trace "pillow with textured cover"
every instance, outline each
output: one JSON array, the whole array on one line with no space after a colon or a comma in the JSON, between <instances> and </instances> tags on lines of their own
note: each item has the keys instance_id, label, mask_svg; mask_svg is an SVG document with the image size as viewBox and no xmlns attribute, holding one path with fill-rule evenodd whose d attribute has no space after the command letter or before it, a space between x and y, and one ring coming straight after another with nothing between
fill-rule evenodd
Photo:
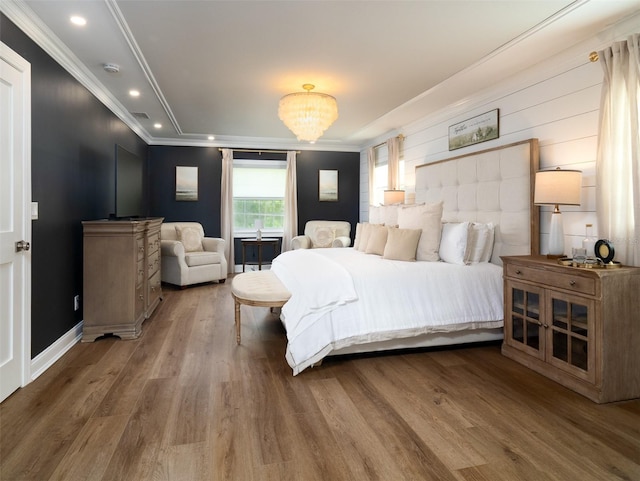
<instances>
[{"instance_id":1,"label":"pillow with textured cover","mask_svg":"<svg viewBox=\"0 0 640 481\"><path fill-rule=\"evenodd\" d=\"M471 223L469 231L467 251L465 262L468 264L474 264L484 262L489 262L491 259L494 243L495 231L495 224L491 223Z\"/></svg>"},{"instance_id":2,"label":"pillow with textured cover","mask_svg":"<svg viewBox=\"0 0 640 481\"><path fill-rule=\"evenodd\" d=\"M438 253L440 241L442 225L441 221L442 217L443 203L439 202L432 204L426 204L400 208L398 212L398 227L402 229L421 229L422 231L417 249L416 260L421 261L438 261L440 258Z\"/></svg>"},{"instance_id":3,"label":"pillow with textured cover","mask_svg":"<svg viewBox=\"0 0 640 481\"><path fill-rule=\"evenodd\" d=\"M387 236L388 228L383 225L371 225L370 230L370 235L365 249L365 253L370 254L383 255L383 254L387 240Z\"/></svg>"},{"instance_id":4,"label":"pillow with textured cover","mask_svg":"<svg viewBox=\"0 0 640 481\"><path fill-rule=\"evenodd\" d=\"M447 223L443 224L440 244L439 249L439 255L442 261L454 264L465 265L466 254L468 241L468 237L470 222L461 222L459 223Z\"/></svg>"},{"instance_id":5,"label":"pillow with textured cover","mask_svg":"<svg viewBox=\"0 0 640 481\"><path fill-rule=\"evenodd\" d=\"M177 239L182 243L186 252L199 252L203 251L202 242L202 237L200 232L198 228L190 226L175 226Z\"/></svg>"}]
</instances>

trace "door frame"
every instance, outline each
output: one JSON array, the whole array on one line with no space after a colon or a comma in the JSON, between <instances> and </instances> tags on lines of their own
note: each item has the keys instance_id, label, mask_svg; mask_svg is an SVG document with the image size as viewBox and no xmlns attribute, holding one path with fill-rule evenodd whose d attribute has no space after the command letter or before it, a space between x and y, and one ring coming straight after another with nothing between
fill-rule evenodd
<instances>
[{"instance_id":1,"label":"door frame","mask_svg":"<svg viewBox=\"0 0 640 481\"><path fill-rule=\"evenodd\" d=\"M23 154L22 171L23 184L22 189L22 198L15 201L22 206L23 219L21 238L32 244L32 230L31 203L32 189L31 166L31 64L5 44L0 41L0 58L22 73L22 80L23 92L22 105L24 109L22 113L23 122L22 127L23 133L22 150ZM25 386L31 382L31 292L32 284L31 261L31 250L19 256L20 268L22 272L22 284L16 287L21 290L21 308L22 316L15 325L20 331L21 346L15 346L21 359L21 387Z\"/></svg>"}]
</instances>

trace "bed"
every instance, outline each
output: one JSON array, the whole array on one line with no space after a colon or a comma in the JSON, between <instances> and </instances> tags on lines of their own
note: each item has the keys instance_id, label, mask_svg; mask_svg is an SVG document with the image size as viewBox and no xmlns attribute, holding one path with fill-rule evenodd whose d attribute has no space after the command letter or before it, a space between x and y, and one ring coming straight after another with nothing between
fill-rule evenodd
<instances>
[{"instance_id":1,"label":"bed","mask_svg":"<svg viewBox=\"0 0 640 481\"><path fill-rule=\"evenodd\" d=\"M415 170L415 205L373 208L368 222L357 225L354 247L288 251L274 259L272 270L292 295L281 311L281 320L287 332L286 358L295 375L331 355L501 340L503 321L503 290L501 256L539 253L539 213L532 200L534 174L538 168L538 144L536 138L495 148L419 166ZM406 245L419 260L408 262Z\"/></svg>"}]
</instances>

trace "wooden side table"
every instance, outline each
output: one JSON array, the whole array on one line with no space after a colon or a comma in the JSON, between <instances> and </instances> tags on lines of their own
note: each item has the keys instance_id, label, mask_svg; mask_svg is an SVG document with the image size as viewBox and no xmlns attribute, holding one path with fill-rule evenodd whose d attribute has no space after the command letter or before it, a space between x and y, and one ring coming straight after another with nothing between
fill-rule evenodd
<instances>
[{"instance_id":1,"label":"wooden side table","mask_svg":"<svg viewBox=\"0 0 640 481\"><path fill-rule=\"evenodd\" d=\"M254 238L245 238L241 239L242 247L242 272L245 272L245 265L258 265L258 269L261 270L263 263L262 259L263 247L265 245L272 245L274 257L278 255L280 251L280 245L279 247L280 239L278 238L264 238L260 239ZM258 252L258 258L257 262L253 261L246 261L246 250L248 246L257 246ZM269 262L264 264L271 264Z\"/></svg>"}]
</instances>

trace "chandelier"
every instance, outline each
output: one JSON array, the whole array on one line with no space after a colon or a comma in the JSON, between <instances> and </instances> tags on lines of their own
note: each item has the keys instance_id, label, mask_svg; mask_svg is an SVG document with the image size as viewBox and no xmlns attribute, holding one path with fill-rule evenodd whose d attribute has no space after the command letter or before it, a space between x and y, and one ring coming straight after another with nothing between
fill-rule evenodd
<instances>
[{"instance_id":1,"label":"chandelier","mask_svg":"<svg viewBox=\"0 0 640 481\"><path fill-rule=\"evenodd\" d=\"M297 137L299 141L315 142L338 117L337 103L335 98L327 94L311 92L316 86L304 83L303 88L306 92L299 92L286 95L280 99L278 113L279 117L283 122Z\"/></svg>"}]
</instances>

